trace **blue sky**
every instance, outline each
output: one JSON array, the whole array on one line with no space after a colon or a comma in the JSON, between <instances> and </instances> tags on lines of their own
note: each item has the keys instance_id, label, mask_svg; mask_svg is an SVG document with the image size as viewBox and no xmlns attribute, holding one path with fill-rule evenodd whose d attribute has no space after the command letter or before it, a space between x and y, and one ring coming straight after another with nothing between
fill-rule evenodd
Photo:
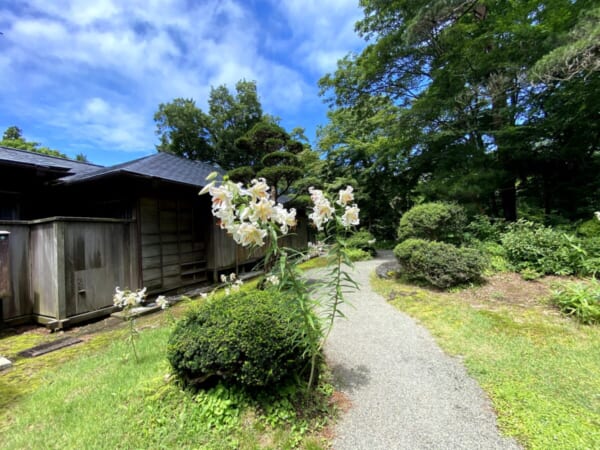
<instances>
[{"instance_id":1,"label":"blue sky","mask_svg":"<svg viewBox=\"0 0 600 450\"><path fill-rule=\"evenodd\" d=\"M225 84L232 90L239 79L256 80L264 112L281 117L281 125L290 130L297 126L305 127L308 138L314 141L316 126L326 123L326 107L318 96L317 79L335 69L336 61L351 51L359 51L364 44L354 31L354 24L362 15L357 0L39 0L20 2L0 1L0 103L0 132L13 125L20 127L26 139L36 141L72 156L82 152L92 162L104 165L114 164L154 153L157 140L153 115L160 104L178 97L193 98L204 111L210 87Z\"/></svg>"}]
</instances>

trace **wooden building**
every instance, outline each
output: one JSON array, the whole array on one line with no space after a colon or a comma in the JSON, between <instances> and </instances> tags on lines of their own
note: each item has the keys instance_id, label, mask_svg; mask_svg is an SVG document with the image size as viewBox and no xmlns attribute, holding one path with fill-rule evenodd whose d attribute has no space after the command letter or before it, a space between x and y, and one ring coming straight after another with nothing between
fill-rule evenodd
<instances>
[{"instance_id":1,"label":"wooden building","mask_svg":"<svg viewBox=\"0 0 600 450\"><path fill-rule=\"evenodd\" d=\"M210 210L210 197L198 195L208 174L218 169L208 164L161 153L111 167L106 167L0 147L0 238L8 241L7 245L0 244L0 319L5 323L33 320L56 327L113 312L112 297L116 286L132 289L147 287L150 294L174 291L215 278L220 272L236 270L252 265L262 255L241 248L217 226ZM295 247L307 247L306 229L299 227L297 234L287 241Z\"/></svg>"}]
</instances>

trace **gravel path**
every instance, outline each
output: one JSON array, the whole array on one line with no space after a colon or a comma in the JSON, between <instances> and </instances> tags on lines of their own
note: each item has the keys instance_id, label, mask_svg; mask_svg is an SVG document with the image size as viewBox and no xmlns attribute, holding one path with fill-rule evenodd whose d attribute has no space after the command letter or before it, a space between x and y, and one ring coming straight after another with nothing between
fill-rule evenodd
<instances>
[{"instance_id":1,"label":"gravel path","mask_svg":"<svg viewBox=\"0 0 600 450\"><path fill-rule=\"evenodd\" d=\"M495 415L483 391L474 380L469 377L461 363L442 352L427 331L412 319L394 308L370 289L369 278L378 265L394 258L387 252L376 260L356 263L354 277L361 287L360 291L346 296L353 306L343 309L348 319L338 319L326 345L326 356L332 367L338 388L350 399L351 407L342 417L335 430L334 450L417 449L520 449L514 441L501 437L497 429Z\"/></svg>"}]
</instances>

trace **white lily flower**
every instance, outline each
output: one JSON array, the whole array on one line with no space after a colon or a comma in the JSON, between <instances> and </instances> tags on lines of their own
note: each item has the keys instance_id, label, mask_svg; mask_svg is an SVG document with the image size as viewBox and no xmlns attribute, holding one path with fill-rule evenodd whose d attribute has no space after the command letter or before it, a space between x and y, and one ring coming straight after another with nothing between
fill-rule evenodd
<instances>
[{"instance_id":1,"label":"white lily flower","mask_svg":"<svg viewBox=\"0 0 600 450\"><path fill-rule=\"evenodd\" d=\"M336 202L338 205L345 206L349 204L350 202L354 200L353 190L352 186L347 185L346 189L344 189L339 191L339 196L337 201Z\"/></svg>"},{"instance_id":2,"label":"white lily flower","mask_svg":"<svg viewBox=\"0 0 600 450\"><path fill-rule=\"evenodd\" d=\"M341 219L342 224L345 228L349 228L350 226L354 226L359 224L360 220L359 219L359 209L355 203L352 207L346 206L345 211Z\"/></svg>"},{"instance_id":3,"label":"white lily flower","mask_svg":"<svg viewBox=\"0 0 600 450\"><path fill-rule=\"evenodd\" d=\"M269 197L269 193L268 192L270 188L267 184L265 178L259 178L258 180L254 178L251 182L251 186L246 190L250 195L254 201L260 200L261 199L265 199Z\"/></svg>"}]
</instances>

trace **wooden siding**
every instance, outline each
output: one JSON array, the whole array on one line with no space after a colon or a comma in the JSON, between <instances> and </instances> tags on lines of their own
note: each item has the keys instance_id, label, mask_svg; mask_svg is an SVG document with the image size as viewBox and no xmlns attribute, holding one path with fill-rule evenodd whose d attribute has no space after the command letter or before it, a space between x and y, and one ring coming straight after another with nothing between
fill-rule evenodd
<instances>
[{"instance_id":1,"label":"wooden siding","mask_svg":"<svg viewBox=\"0 0 600 450\"><path fill-rule=\"evenodd\" d=\"M12 295L3 301L3 320L10 321L33 316L50 320L63 320L111 306L115 286L134 289L139 288L137 253L135 249L135 241L130 235L136 230L131 221L111 219L63 218L51 218L27 222L0 222L0 228L11 233L9 238L11 287Z\"/></svg>"},{"instance_id":2,"label":"wooden siding","mask_svg":"<svg viewBox=\"0 0 600 450\"><path fill-rule=\"evenodd\" d=\"M26 223L0 221L0 229L9 232L9 275L10 293L2 298L2 309L3 315L2 319L22 317L26 317L31 315L33 310L33 303L30 291L29 236L29 225Z\"/></svg>"},{"instance_id":3,"label":"wooden siding","mask_svg":"<svg viewBox=\"0 0 600 450\"><path fill-rule=\"evenodd\" d=\"M143 285L147 287L150 292L159 292L177 288L206 280L207 257L206 250L209 234L203 224L202 209L191 200L172 199L140 198L139 220L142 272ZM207 214L211 213L204 208Z\"/></svg>"},{"instance_id":4,"label":"wooden siding","mask_svg":"<svg viewBox=\"0 0 600 450\"><path fill-rule=\"evenodd\" d=\"M66 317L70 317L107 307L113 304L112 298L116 287L132 289L139 288L132 265L134 252L131 247L130 224L114 221L101 223L93 222L64 222L64 266L66 309L64 313Z\"/></svg>"},{"instance_id":5,"label":"wooden siding","mask_svg":"<svg viewBox=\"0 0 600 450\"><path fill-rule=\"evenodd\" d=\"M31 266L30 272L31 294L33 301L33 314L55 318L60 318L59 289L60 284L64 294L64 284L59 277L59 261L57 235L58 224L53 222L32 225L30 235L29 257Z\"/></svg>"},{"instance_id":6,"label":"wooden siding","mask_svg":"<svg viewBox=\"0 0 600 450\"><path fill-rule=\"evenodd\" d=\"M240 266L247 265L254 263L259 263L265 255L265 251L264 247L251 249L240 246L236 244L232 237L228 235L226 231L221 229L212 218L213 224L212 238L209 244L208 251L208 267L214 278L218 272L226 270L238 270ZM307 248L308 242L308 236L307 219L300 217L296 228L280 241L281 246L293 248L300 250Z\"/></svg>"}]
</instances>

